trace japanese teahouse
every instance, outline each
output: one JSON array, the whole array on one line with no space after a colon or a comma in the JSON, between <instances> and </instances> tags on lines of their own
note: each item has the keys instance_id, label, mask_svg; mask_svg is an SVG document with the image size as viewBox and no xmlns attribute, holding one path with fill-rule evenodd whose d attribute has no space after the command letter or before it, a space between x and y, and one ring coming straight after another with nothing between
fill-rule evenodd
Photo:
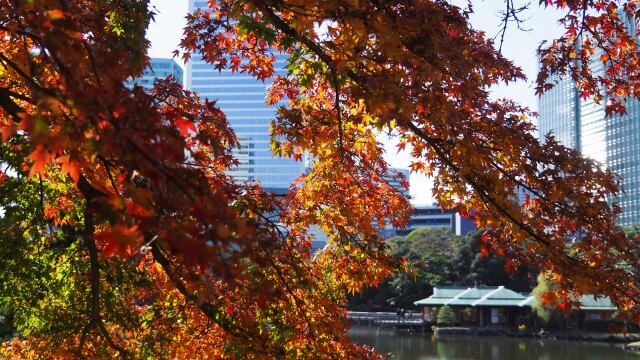
<instances>
[{"instance_id":1,"label":"japanese teahouse","mask_svg":"<svg viewBox=\"0 0 640 360\"><path fill-rule=\"evenodd\" d=\"M528 294L516 292L502 286L480 286L476 287L456 286L436 286L432 296L425 299L414 302L415 306L422 307L423 319L428 323L436 323L437 315L440 308L446 305L452 308L455 317L454 324L481 327L497 326L514 328L522 324L531 324L535 317L531 310L534 298ZM570 327L583 328L590 321L600 321L610 319L617 309L608 298L602 298L596 299L592 296L580 296L581 309L571 313Z\"/></svg>"}]
</instances>

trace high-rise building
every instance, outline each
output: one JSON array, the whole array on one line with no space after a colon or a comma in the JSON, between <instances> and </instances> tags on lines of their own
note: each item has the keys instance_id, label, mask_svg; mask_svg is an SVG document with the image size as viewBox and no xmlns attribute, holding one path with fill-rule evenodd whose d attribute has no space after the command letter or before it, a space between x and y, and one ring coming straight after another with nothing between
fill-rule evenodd
<instances>
[{"instance_id":1,"label":"high-rise building","mask_svg":"<svg viewBox=\"0 0 640 360\"><path fill-rule=\"evenodd\" d=\"M618 198L609 200L619 203L623 210L618 223L624 226L640 223L640 101L629 98L626 103L627 114L605 117L606 98L597 104L591 99L582 99L575 84L570 78L556 79L556 86L539 99L539 124L540 136L543 137L550 133L565 146L578 150L585 156L597 161L610 170L620 176L624 192ZM602 75L604 68L597 55L589 65L595 76Z\"/></svg>"},{"instance_id":2,"label":"high-rise building","mask_svg":"<svg viewBox=\"0 0 640 360\"><path fill-rule=\"evenodd\" d=\"M409 188L405 189L402 185L403 178L397 176L401 174L408 183L410 176L410 172L408 169L394 168L390 168L389 175L385 177L385 181L392 187L405 197L408 202L409 198ZM380 230L380 235L386 238L390 238L398 235L399 229L394 228L388 220L384 228ZM380 225L374 222L374 225L378 226Z\"/></svg>"},{"instance_id":3,"label":"high-rise building","mask_svg":"<svg viewBox=\"0 0 640 360\"><path fill-rule=\"evenodd\" d=\"M457 235L461 236L477 229L475 224L472 219L466 218L455 211L443 209L434 204L432 205L414 205L413 212L410 222L406 229L399 230L396 235L406 235L412 231L421 228L447 228Z\"/></svg>"},{"instance_id":4,"label":"high-rise building","mask_svg":"<svg viewBox=\"0 0 640 360\"><path fill-rule=\"evenodd\" d=\"M165 79L168 75L172 75L177 79L178 83L183 84L183 70L174 59L167 58L150 58L150 66L145 69L141 77L129 80L124 85L131 87L136 84L142 87L146 90L150 90L153 86L155 78Z\"/></svg>"},{"instance_id":5,"label":"high-rise building","mask_svg":"<svg viewBox=\"0 0 640 360\"><path fill-rule=\"evenodd\" d=\"M402 183L404 179L409 183L410 175L410 171L407 169L395 168L391 168L390 176L386 178L390 186L394 188L401 194L407 198L409 197L409 188L404 188ZM397 177L398 174L402 175L402 177Z\"/></svg>"},{"instance_id":6,"label":"high-rise building","mask_svg":"<svg viewBox=\"0 0 640 360\"><path fill-rule=\"evenodd\" d=\"M293 181L304 172L304 163L290 159L274 157L270 144L271 139L270 124L274 118L277 110L277 106L268 106L265 101L267 89L271 84L270 79L263 82L256 79L247 74L235 73L228 69L216 70L212 65L208 64L196 53L187 64L187 88L198 93L200 97L216 100L217 104L226 115L239 140L241 148L233 150L233 154L239 162L239 166L230 170L230 174L240 181L258 181L265 189L277 189L288 188ZM286 65L287 55L276 53L275 75L285 75L288 71L283 67ZM189 12L195 12L198 8L207 9L207 1L197 0L189 0Z\"/></svg>"},{"instance_id":7,"label":"high-rise building","mask_svg":"<svg viewBox=\"0 0 640 360\"><path fill-rule=\"evenodd\" d=\"M550 133L561 143L570 148L579 149L579 104L580 100L577 90L573 81L565 79L557 79L556 85L539 98L539 121L538 126L540 135L543 138Z\"/></svg>"}]
</instances>

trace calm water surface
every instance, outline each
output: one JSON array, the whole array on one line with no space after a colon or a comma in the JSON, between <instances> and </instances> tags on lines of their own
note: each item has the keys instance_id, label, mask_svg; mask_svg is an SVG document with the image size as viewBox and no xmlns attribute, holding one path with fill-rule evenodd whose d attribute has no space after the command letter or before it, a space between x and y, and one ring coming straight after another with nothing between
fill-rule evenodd
<instances>
[{"instance_id":1,"label":"calm water surface","mask_svg":"<svg viewBox=\"0 0 640 360\"><path fill-rule=\"evenodd\" d=\"M592 343L568 341L557 341L520 338L454 336L434 338L431 333L410 333L372 327L353 327L350 331L350 337L354 342L374 347L379 353L389 353L393 355L393 359L402 360L432 360L436 359L455 360L580 360L640 360L640 356L624 351L621 346L603 343Z\"/></svg>"}]
</instances>

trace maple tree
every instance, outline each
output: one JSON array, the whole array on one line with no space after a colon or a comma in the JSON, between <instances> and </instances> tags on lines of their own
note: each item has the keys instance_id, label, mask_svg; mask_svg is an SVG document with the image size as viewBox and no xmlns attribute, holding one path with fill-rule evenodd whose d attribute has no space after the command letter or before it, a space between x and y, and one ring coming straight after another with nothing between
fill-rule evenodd
<instances>
[{"instance_id":1,"label":"maple tree","mask_svg":"<svg viewBox=\"0 0 640 360\"><path fill-rule=\"evenodd\" d=\"M440 0L353 1L299 0L209 1L209 8L189 15L181 46L185 60L196 53L218 69L232 69L262 79L274 77L274 51L288 53L289 75L275 78L266 100L272 105L285 101L273 123L273 150L276 155L300 159L305 152L314 159L312 168L294 183L284 199L277 199L253 183L236 183L225 171L237 164L230 152L239 142L215 103L202 100L170 78L157 80L151 92L123 86L125 79L139 75L147 64L145 30L153 15L146 0L0 1L0 190L1 196L0 305L14 309L13 320L23 336L3 345L0 355L16 358L51 357L204 358L376 358L374 351L351 343L346 334L345 295L378 283L407 264L390 256L377 229L389 222L400 227L408 220L410 205L386 181L393 174L382 157L384 150L376 137L382 130L393 133L415 158L411 170L435 177L434 193L440 205L474 217L478 225L490 229L481 237L482 252L513 253L509 268L522 263L549 271L564 305L576 294L589 293L610 296L632 320L640 320L637 248L614 224L620 209L607 201L620 190L615 176L549 137L542 143L534 137L530 111L512 101L489 99L490 86L525 78L521 70L499 54L492 42L468 24L468 11ZM622 111L620 95L638 95L636 35L626 33L613 1L562 1L544 3L565 10L566 35L541 50L543 65L538 82L541 93L550 87L549 78L567 72L580 83L584 95L607 100L610 111ZM599 59L608 66L606 76L594 77L583 63L600 45L607 54ZM330 247L312 255L309 226L316 225L328 234ZM526 189L530 195L520 207L515 189ZM623 8L630 16L638 11L631 0Z\"/></svg>"}]
</instances>

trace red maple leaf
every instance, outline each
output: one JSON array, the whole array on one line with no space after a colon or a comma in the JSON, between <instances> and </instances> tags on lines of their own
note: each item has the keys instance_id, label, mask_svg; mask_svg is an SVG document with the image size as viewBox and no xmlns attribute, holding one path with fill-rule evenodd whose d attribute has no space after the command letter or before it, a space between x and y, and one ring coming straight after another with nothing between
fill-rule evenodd
<instances>
[{"instance_id":1,"label":"red maple leaf","mask_svg":"<svg viewBox=\"0 0 640 360\"><path fill-rule=\"evenodd\" d=\"M554 293L555 292L549 291L545 293L540 297L544 305L550 305L555 304L558 300L558 296Z\"/></svg>"},{"instance_id":2,"label":"red maple leaf","mask_svg":"<svg viewBox=\"0 0 640 360\"><path fill-rule=\"evenodd\" d=\"M489 249L485 246L481 246L480 253L481 257L488 257L489 255Z\"/></svg>"},{"instance_id":3,"label":"red maple leaf","mask_svg":"<svg viewBox=\"0 0 640 360\"><path fill-rule=\"evenodd\" d=\"M65 13L60 9L53 9L47 11L47 15L50 20L59 20L64 18L65 17Z\"/></svg>"},{"instance_id":4,"label":"red maple leaf","mask_svg":"<svg viewBox=\"0 0 640 360\"><path fill-rule=\"evenodd\" d=\"M97 235L96 239L104 244L103 245L101 256L104 258L110 257L116 254L123 258L129 258L132 254L131 248L141 243L141 236L138 231L137 226L128 227L123 225L115 225L115 226Z\"/></svg>"},{"instance_id":5,"label":"red maple leaf","mask_svg":"<svg viewBox=\"0 0 640 360\"><path fill-rule=\"evenodd\" d=\"M182 117L175 120L175 124L176 126L179 130L182 136L184 137L188 136L190 131L195 133L196 132L196 128L193 122L190 121Z\"/></svg>"}]
</instances>

